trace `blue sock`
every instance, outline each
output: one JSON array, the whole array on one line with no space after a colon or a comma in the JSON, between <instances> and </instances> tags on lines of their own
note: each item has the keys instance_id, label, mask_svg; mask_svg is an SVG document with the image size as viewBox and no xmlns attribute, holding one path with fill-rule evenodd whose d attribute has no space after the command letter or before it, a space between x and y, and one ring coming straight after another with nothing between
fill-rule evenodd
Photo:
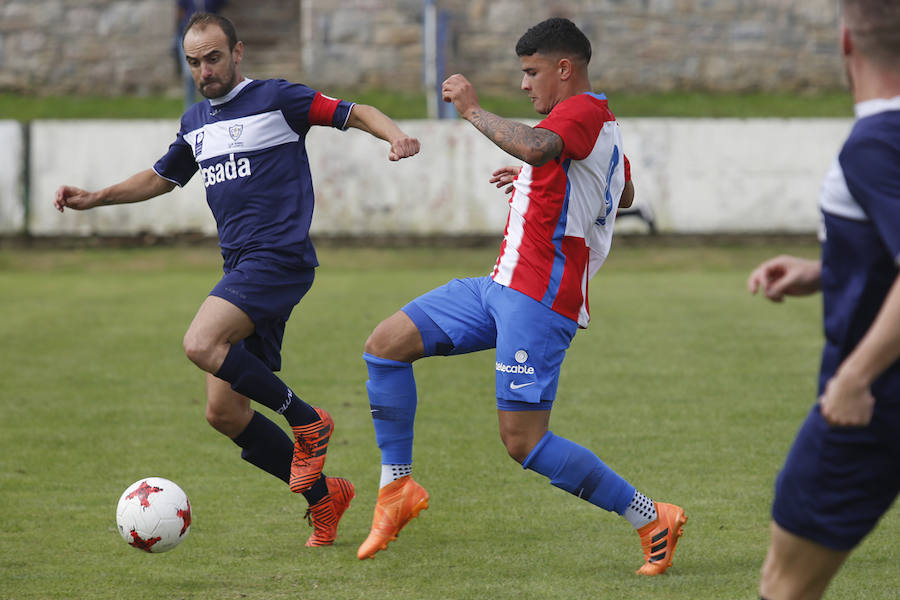
<instances>
[{"instance_id":1,"label":"blue sock","mask_svg":"<svg viewBox=\"0 0 900 600\"><path fill-rule=\"evenodd\" d=\"M254 412L253 416L244 430L232 441L242 448L241 457L246 461L282 480L287 484L289 481L294 443L282 428L258 412Z\"/></svg>"},{"instance_id":2,"label":"blue sock","mask_svg":"<svg viewBox=\"0 0 900 600\"><path fill-rule=\"evenodd\" d=\"M366 386L369 398L377 444L381 451L383 464L412 464L413 435L417 396L411 363L402 362L376 357L365 352L363 357L367 364L369 379Z\"/></svg>"},{"instance_id":3,"label":"blue sock","mask_svg":"<svg viewBox=\"0 0 900 600\"><path fill-rule=\"evenodd\" d=\"M231 384L233 390L283 415L291 426L298 426L312 423L320 419L314 408L301 400L269 368L263 361L240 345L231 345L229 352L215 376Z\"/></svg>"},{"instance_id":4,"label":"blue sock","mask_svg":"<svg viewBox=\"0 0 900 600\"><path fill-rule=\"evenodd\" d=\"M614 511L620 515L624 513L634 495L636 489L606 465L591 451L564 438L559 437L548 431L522 463L522 467L535 471L549 478L551 484L609 511Z\"/></svg>"}]
</instances>

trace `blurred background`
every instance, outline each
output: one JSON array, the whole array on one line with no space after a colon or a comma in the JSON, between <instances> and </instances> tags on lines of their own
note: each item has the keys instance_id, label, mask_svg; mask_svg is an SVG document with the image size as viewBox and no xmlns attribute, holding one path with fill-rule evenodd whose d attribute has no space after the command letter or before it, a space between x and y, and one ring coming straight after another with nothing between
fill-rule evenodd
<instances>
[{"instance_id":1,"label":"blurred background","mask_svg":"<svg viewBox=\"0 0 900 600\"><path fill-rule=\"evenodd\" d=\"M836 39L839 15L835 0L468 0L222 0L208 3L233 21L245 46L244 74L253 78L278 77L307 84L330 95L376 105L424 142L421 156L395 165L372 159L385 151L370 139L314 129L307 140L319 202L313 233L319 236L496 236L502 231L506 205L486 181L492 170L511 161L439 101L435 90L449 73L462 72L473 82L486 109L525 121L539 119L522 93L515 42L528 27L552 15L572 18L593 42L591 73L595 91L606 93L623 127L626 153L633 164L637 196L634 212L619 225L621 233L694 234L768 233L814 235L817 225L816 197L820 180L849 126L852 109ZM204 203L202 186L193 181L168 200L62 217L49 209L53 190L63 183L89 188L104 187L153 164L173 138L185 101L178 54L183 6L205 3L168 0L0 0L0 234L6 237L215 235L215 229Z\"/></svg>"},{"instance_id":2,"label":"blurred background","mask_svg":"<svg viewBox=\"0 0 900 600\"><path fill-rule=\"evenodd\" d=\"M590 70L597 84L609 92L710 91L795 92L839 89L843 84L843 72L836 44L837 2L830 0L568 0L231 0L219 11L233 21L247 46L245 70L258 78L281 77L315 86L357 90L381 88L412 92L421 91L425 55L423 25L429 5L436 5L445 45L447 71L467 73L479 89L494 96L516 90L519 80L513 48L517 39L529 26L554 15L573 19L595 46ZM178 91L172 42L177 22L176 0L3 0L0 4L0 90L42 94L148 94Z\"/></svg>"}]
</instances>

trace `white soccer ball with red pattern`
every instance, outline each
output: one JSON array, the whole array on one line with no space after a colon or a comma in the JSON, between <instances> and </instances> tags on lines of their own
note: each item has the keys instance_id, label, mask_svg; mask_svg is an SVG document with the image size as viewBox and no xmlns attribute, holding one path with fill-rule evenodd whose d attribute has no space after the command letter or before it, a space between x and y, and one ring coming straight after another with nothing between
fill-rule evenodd
<instances>
[{"instance_id":1,"label":"white soccer ball with red pattern","mask_svg":"<svg viewBox=\"0 0 900 600\"><path fill-rule=\"evenodd\" d=\"M120 534L133 547L152 553L166 552L176 547L189 533L191 522L191 508L187 495L178 485L166 479L158 477L148 477L136 481L125 490L119 500L116 512L117 523Z\"/></svg>"}]
</instances>

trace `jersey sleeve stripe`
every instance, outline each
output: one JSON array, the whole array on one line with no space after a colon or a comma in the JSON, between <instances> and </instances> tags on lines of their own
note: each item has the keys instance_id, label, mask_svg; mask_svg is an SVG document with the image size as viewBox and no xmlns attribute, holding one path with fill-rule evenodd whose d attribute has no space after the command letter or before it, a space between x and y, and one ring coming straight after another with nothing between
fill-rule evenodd
<instances>
[{"instance_id":1,"label":"jersey sleeve stripe","mask_svg":"<svg viewBox=\"0 0 900 600\"><path fill-rule=\"evenodd\" d=\"M160 177L165 180L175 184L180 187L184 187L182 186L186 185L174 179L161 174L156 165L155 164L152 168L155 173Z\"/></svg>"},{"instance_id":2,"label":"jersey sleeve stripe","mask_svg":"<svg viewBox=\"0 0 900 600\"><path fill-rule=\"evenodd\" d=\"M331 126L334 114L340 104L340 100L334 99L317 92L314 98L309 111L309 124L314 125Z\"/></svg>"}]
</instances>

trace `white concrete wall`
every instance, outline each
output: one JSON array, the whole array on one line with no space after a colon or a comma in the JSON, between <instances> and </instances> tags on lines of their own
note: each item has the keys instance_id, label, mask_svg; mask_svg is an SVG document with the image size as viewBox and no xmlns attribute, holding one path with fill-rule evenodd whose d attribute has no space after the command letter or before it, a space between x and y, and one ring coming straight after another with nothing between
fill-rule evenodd
<instances>
[{"instance_id":1,"label":"white concrete wall","mask_svg":"<svg viewBox=\"0 0 900 600\"><path fill-rule=\"evenodd\" d=\"M25 208L22 199L22 175L24 156L23 128L17 121L3 120L0 124L0 234L8 234L22 231L25 223Z\"/></svg>"},{"instance_id":2,"label":"white concrete wall","mask_svg":"<svg viewBox=\"0 0 900 600\"><path fill-rule=\"evenodd\" d=\"M67 210L62 215L53 208L54 191L63 184L94 190L116 183L139 171L150 168L165 151L176 135L179 126L177 121L136 120L132 121L104 120L49 120L33 122L31 132L31 178L29 228L34 235L120 235L147 232L158 234L200 231L215 236L215 225L205 201L204 189L200 178L195 176L186 187L139 204L101 207L81 212Z\"/></svg>"},{"instance_id":3,"label":"white concrete wall","mask_svg":"<svg viewBox=\"0 0 900 600\"><path fill-rule=\"evenodd\" d=\"M651 207L660 231L672 233L723 233L816 232L818 223L817 199L821 179L852 124L849 119L738 120L734 119L622 119L625 151L631 162L638 204ZM407 121L400 126L423 143L418 157L394 163L387 160L387 145L356 130L340 132L326 128L313 128L307 142L317 198L313 232L328 234L502 234L507 208L504 195L487 182L493 169L515 162L463 121ZM63 183L96 190L153 165L174 137L178 123L166 121L37 121L32 124L30 231L36 235L164 233L195 232L215 234L215 226L205 202L203 186L196 175L186 188L145 203L58 214L52 207L53 191ZM622 231L641 231L646 228L636 220L622 220L618 225ZM6 148L7 130L0 127L0 147Z\"/></svg>"}]
</instances>

